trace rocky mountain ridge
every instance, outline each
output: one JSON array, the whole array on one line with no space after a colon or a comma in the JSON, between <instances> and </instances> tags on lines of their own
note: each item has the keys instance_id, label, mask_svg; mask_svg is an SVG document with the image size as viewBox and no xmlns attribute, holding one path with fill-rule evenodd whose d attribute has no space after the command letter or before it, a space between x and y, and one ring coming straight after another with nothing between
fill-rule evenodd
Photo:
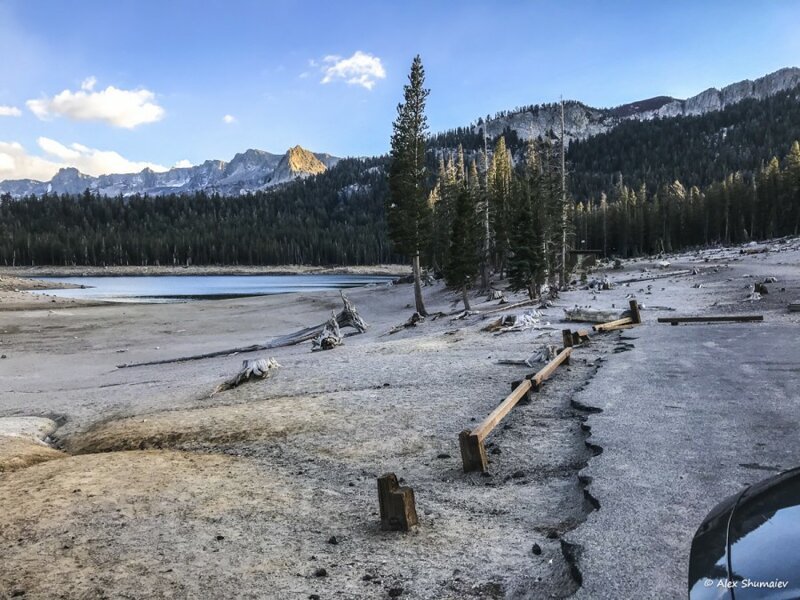
<instances>
[{"instance_id":1,"label":"rocky mountain ridge","mask_svg":"<svg viewBox=\"0 0 800 600\"><path fill-rule=\"evenodd\" d=\"M237 195L262 190L305 177L322 173L337 163L339 158L323 153L313 153L299 146L295 146L282 155L253 149L235 155L232 161L208 160L197 166L173 168L163 172L155 172L150 169L130 174L111 174L94 177L83 174L74 168L63 168L48 182L40 182L31 179L0 181L0 194L9 194L14 197L49 194L80 194L88 190L93 193L112 197L145 194L153 196L196 192L217 193L224 195Z\"/></svg>"},{"instance_id":2,"label":"rocky mountain ridge","mask_svg":"<svg viewBox=\"0 0 800 600\"><path fill-rule=\"evenodd\" d=\"M717 111L746 99L763 99L781 92L800 86L800 68L791 67L782 69L755 80L744 80L719 89L710 88L690 98L683 100L665 96L656 97L612 108L595 108L577 101L566 101L564 109L565 133L568 142L577 139L583 139L609 131L627 119L644 120L700 115L713 111ZM526 107L512 111L504 112L486 120L480 119L471 126L473 131L478 134L484 126L490 138L498 136L508 129L514 130L520 138L526 139L551 136L560 132L561 122L560 104L554 103Z\"/></svg>"}]
</instances>

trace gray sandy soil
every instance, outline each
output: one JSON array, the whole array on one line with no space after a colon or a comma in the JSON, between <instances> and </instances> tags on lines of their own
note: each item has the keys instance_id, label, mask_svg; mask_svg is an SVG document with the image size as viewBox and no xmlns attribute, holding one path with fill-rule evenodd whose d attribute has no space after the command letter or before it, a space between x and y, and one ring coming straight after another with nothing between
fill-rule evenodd
<instances>
[{"instance_id":1,"label":"gray sandy soil","mask_svg":"<svg viewBox=\"0 0 800 600\"><path fill-rule=\"evenodd\" d=\"M274 356L282 366L276 377L208 397L217 384L237 371L243 356L117 370L117 364L182 356L255 343L320 322L341 305L336 293L304 294L162 305L114 305L0 313L0 340L9 358L0 361L0 416L47 415L61 424L54 435L65 457L0 475L0 594L39 598L528 598L565 597L599 583L609 570L651 564L633 550L628 562L604 563L602 557L640 546L645 526L623 528L637 516L638 489L622 485L611 448L642 423L659 424L638 406L624 405L625 389L648 375L627 366L640 349L631 339L675 328L651 322L675 309L685 312L768 310L777 315L798 283L752 307L740 303L748 275L787 277L796 271L798 251L706 262L689 254L672 260L709 268L698 274L623 285L607 292L569 291L541 319L554 327L497 335L480 331L489 320L441 318L390 336L386 332L411 314L409 285L351 290L348 294L371 327L366 334L346 338L344 347L312 354L307 344L247 356ZM533 369L496 364L499 358L523 359L546 343L559 344L562 308L576 304L623 309L631 292L644 304L645 327L598 336L574 352L570 367L559 369L532 404L515 408L489 438L490 476L462 473L457 436L489 413L510 389L510 383ZM415 489L420 526L407 534L380 531L376 478L390 470ZM672 552L663 555L670 573L680 573L694 527L717 499L691 493ZM608 274L615 280L656 274L652 262L640 261ZM431 311L450 311L452 297L438 286L425 289ZM621 405L632 425L602 432L594 420L609 417ZM648 502L683 503L659 483ZM678 355L688 340L666 336L662 352ZM633 453L629 469L649 472ZM603 414L589 414L582 406L602 404ZM797 318L781 315L794 328ZM664 457L677 470L681 462ZM682 583L674 597L686 594Z\"/></svg>"},{"instance_id":2,"label":"gray sandy soil","mask_svg":"<svg viewBox=\"0 0 800 600\"><path fill-rule=\"evenodd\" d=\"M577 588L558 538L580 522L588 509L577 473L592 454L584 443L580 412L570 408L569 397L596 373L599 358L614 344L613 335L585 349L549 383L539 402L517 409L490 438L491 474L462 474L457 433L486 416L530 368L496 365L497 358L523 358L561 332L548 329L496 335L479 331L489 321L438 319L390 336L386 331L409 316L410 285L350 290L349 295L371 327L366 334L346 338L344 347L312 354L308 344L270 351L282 366L276 377L208 397L218 383L238 370L242 356L119 370L118 363L160 359L256 343L324 320L342 305L337 293L305 294L165 305L123 305L0 313L0 338L9 355L0 364L3 392L0 416L35 415L51 417L61 424L54 437L69 456L6 474L0 480L0 542L7 550L0 571L0 590L33 598L130 597L277 598L307 597L384 598L391 593L413 598L566 596ZM409 534L380 531L375 478L391 470L415 489L421 525ZM450 310L451 297L438 286L426 289L431 310ZM561 308L552 308L544 320L560 318Z\"/></svg>"}]
</instances>

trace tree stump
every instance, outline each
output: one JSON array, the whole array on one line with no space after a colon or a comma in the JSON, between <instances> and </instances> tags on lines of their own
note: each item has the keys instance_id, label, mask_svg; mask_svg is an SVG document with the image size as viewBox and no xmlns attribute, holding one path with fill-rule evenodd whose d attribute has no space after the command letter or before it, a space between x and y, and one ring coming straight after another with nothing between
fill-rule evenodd
<instances>
[{"instance_id":1,"label":"tree stump","mask_svg":"<svg viewBox=\"0 0 800 600\"><path fill-rule=\"evenodd\" d=\"M312 351L329 350L341 345L342 343L342 336L337 319L336 315L333 313L331 317L317 337L312 340Z\"/></svg>"}]
</instances>

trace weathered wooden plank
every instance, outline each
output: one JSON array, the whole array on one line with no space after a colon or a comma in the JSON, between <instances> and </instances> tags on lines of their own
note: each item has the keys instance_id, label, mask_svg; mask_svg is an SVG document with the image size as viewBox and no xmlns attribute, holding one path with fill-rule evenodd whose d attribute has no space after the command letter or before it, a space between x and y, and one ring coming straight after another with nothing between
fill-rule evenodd
<instances>
[{"instance_id":1,"label":"weathered wooden plank","mask_svg":"<svg viewBox=\"0 0 800 600\"><path fill-rule=\"evenodd\" d=\"M530 378L533 390L538 390L542 383L552 375L560 364L569 364L569 358L573 348L564 348L555 358L538 372Z\"/></svg>"},{"instance_id":2,"label":"weathered wooden plank","mask_svg":"<svg viewBox=\"0 0 800 600\"><path fill-rule=\"evenodd\" d=\"M635 323L631 317L625 317L617 320L595 325L593 327L594 330L599 332L610 331L618 328L624 326L632 325Z\"/></svg>"},{"instance_id":3,"label":"weathered wooden plank","mask_svg":"<svg viewBox=\"0 0 800 600\"><path fill-rule=\"evenodd\" d=\"M574 339L572 331L569 329L563 329L562 332L563 347L572 347L574 344Z\"/></svg>"},{"instance_id":4,"label":"weathered wooden plank","mask_svg":"<svg viewBox=\"0 0 800 600\"><path fill-rule=\"evenodd\" d=\"M763 315L706 315L708 316L660 317L656 320L660 323L670 323L676 325L680 323L723 322L752 322L763 321Z\"/></svg>"},{"instance_id":5,"label":"weathered wooden plank","mask_svg":"<svg viewBox=\"0 0 800 600\"><path fill-rule=\"evenodd\" d=\"M532 388L532 383L530 379L525 379L508 395L482 423L471 432L476 435L482 442L491 431L502 419L528 392Z\"/></svg>"}]
</instances>

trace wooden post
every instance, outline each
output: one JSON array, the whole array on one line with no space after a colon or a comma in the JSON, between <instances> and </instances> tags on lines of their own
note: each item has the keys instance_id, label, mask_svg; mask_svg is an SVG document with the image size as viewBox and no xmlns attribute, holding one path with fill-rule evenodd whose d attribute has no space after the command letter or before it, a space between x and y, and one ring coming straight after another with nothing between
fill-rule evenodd
<instances>
[{"instance_id":1,"label":"wooden post","mask_svg":"<svg viewBox=\"0 0 800 600\"><path fill-rule=\"evenodd\" d=\"M415 505L415 499L413 489L409 487L400 487L396 475L392 473L388 473L377 479L377 484L382 530L394 530L407 531L413 526L418 524L418 520Z\"/></svg>"},{"instance_id":2,"label":"wooden post","mask_svg":"<svg viewBox=\"0 0 800 600\"><path fill-rule=\"evenodd\" d=\"M484 445L480 437L469 430L463 430L459 435L460 447L464 472L479 471L484 472L488 470L488 461Z\"/></svg>"},{"instance_id":3,"label":"wooden post","mask_svg":"<svg viewBox=\"0 0 800 600\"><path fill-rule=\"evenodd\" d=\"M564 348L572 347L574 338L572 333L570 329L563 329L562 334L563 344Z\"/></svg>"},{"instance_id":4,"label":"wooden post","mask_svg":"<svg viewBox=\"0 0 800 600\"><path fill-rule=\"evenodd\" d=\"M641 317L637 300L634 298L629 301L632 322L635 324L641 324Z\"/></svg>"}]
</instances>

